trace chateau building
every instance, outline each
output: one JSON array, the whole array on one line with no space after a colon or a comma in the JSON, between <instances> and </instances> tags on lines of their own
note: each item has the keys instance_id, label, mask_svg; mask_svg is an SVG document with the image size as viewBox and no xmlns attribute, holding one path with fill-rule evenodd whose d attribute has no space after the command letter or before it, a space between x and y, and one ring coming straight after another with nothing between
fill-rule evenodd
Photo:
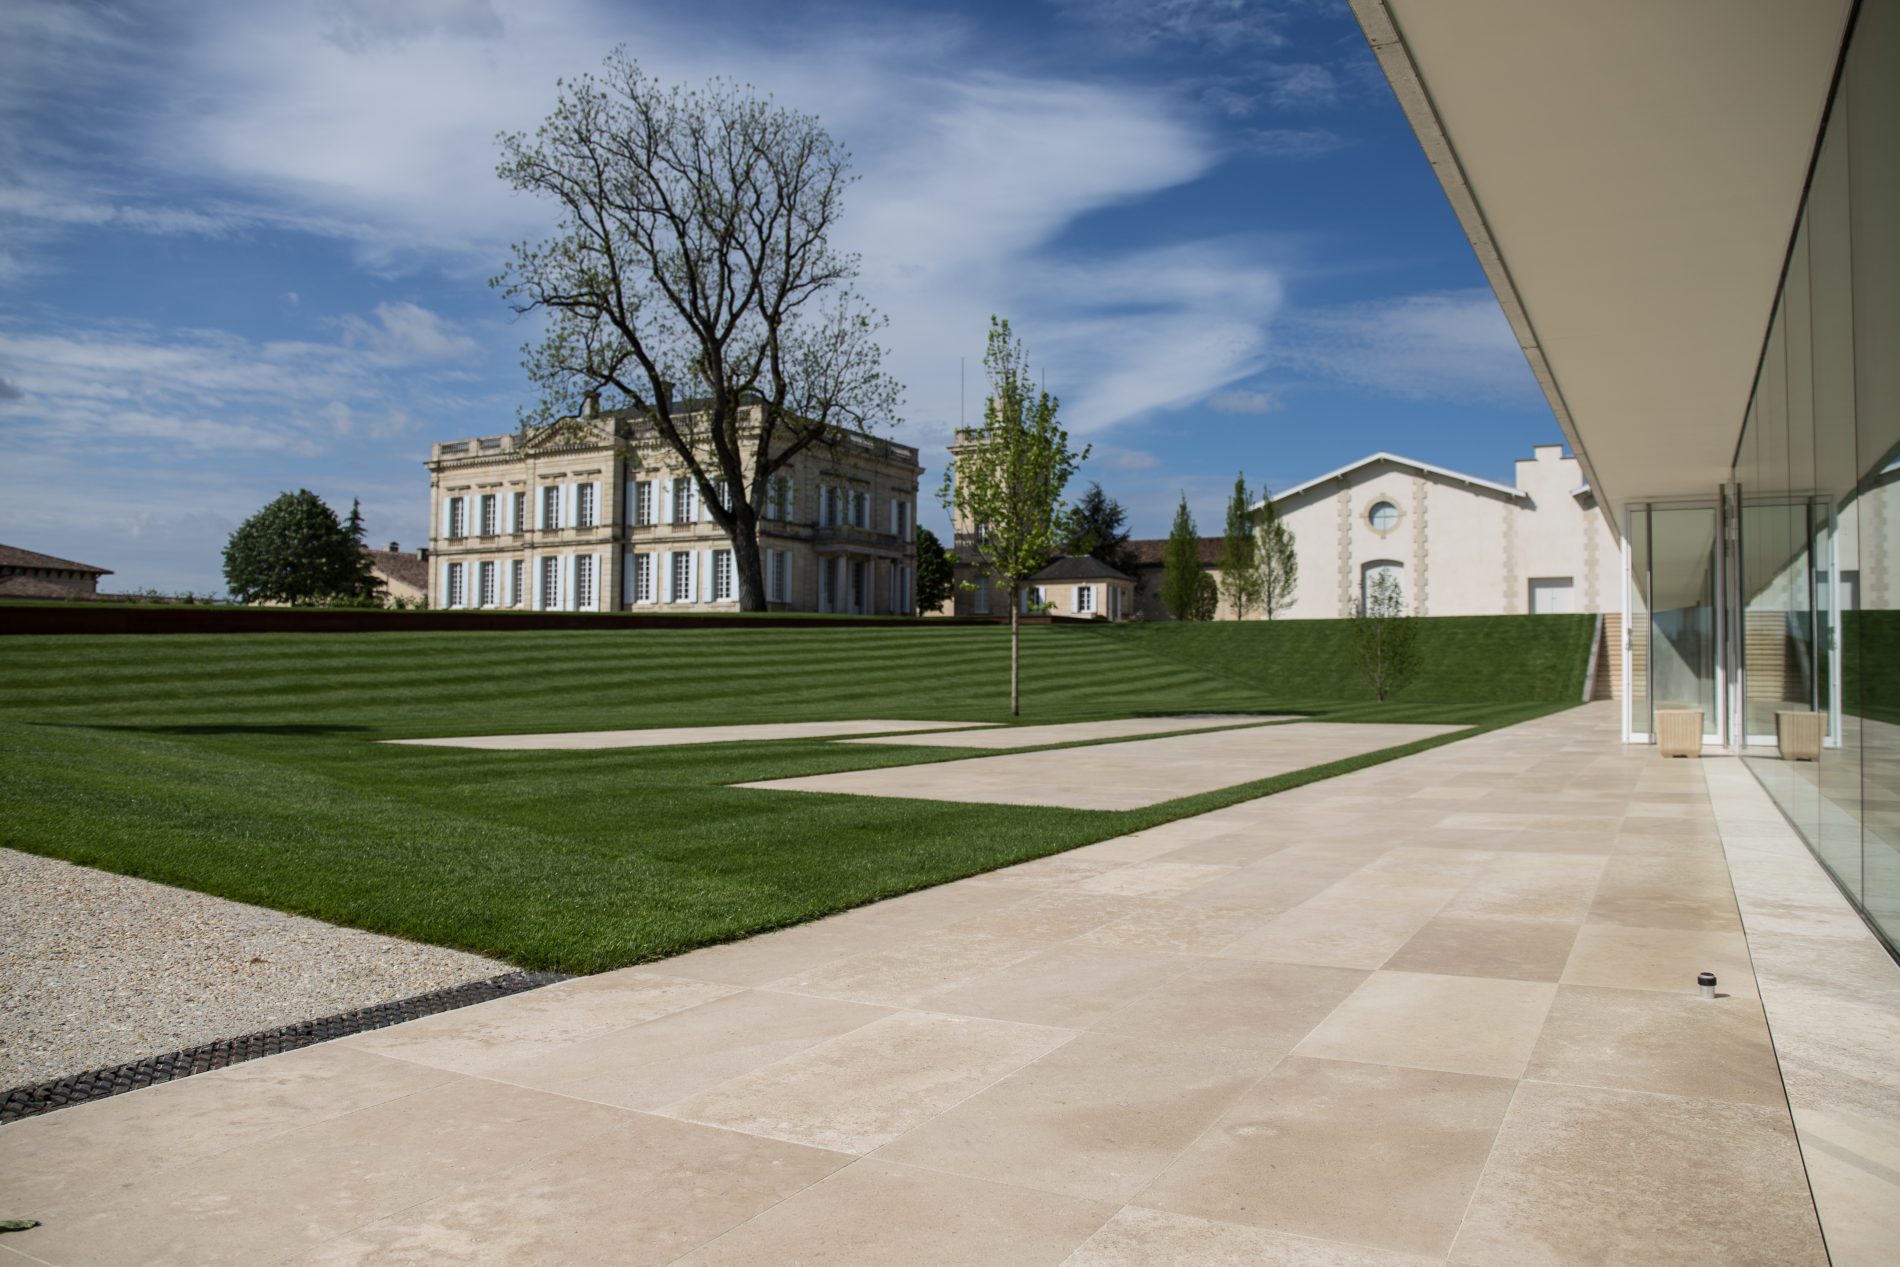
<instances>
[{"instance_id":1,"label":"chateau building","mask_svg":"<svg viewBox=\"0 0 1900 1267\"><path fill-rule=\"evenodd\" d=\"M428 581L431 607L588 611L639 610L732 611L738 609L738 579L731 541L714 522L685 466L640 410L593 412L591 405L582 414L530 433L438 442L429 459L432 534ZM771 610L886 615L912 615L915 571L915 508L919 468L916 449L858 432L843 432L835 443L811 445L771 478L764 501L759 540ZM758 405L746 421L756 427Z\"/></svg>"}]
</instances>

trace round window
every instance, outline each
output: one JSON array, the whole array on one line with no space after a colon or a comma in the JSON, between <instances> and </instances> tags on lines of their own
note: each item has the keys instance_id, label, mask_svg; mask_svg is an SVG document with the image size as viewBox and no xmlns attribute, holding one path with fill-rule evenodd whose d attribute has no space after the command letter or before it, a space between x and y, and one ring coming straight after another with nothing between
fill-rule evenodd
<instances>
[{"instance_id":1,"label":"round window","mask_svg":"<svg viewBox=\"0 0 1900 1267\"><path fill-rule=\"evenodd\" d=\"M1382 533L1391 531L1397 525L1399 514L1397 507L1391 502L1382 500L1373 505L1368 513L1368 521L1375 530Z\"/></svg>"}]
</instances>

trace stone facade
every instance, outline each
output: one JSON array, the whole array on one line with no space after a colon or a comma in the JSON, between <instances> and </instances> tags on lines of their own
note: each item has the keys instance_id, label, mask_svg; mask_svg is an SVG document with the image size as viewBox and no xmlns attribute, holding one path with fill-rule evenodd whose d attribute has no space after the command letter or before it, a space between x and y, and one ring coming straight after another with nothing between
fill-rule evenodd
<instances>
[{"instance_id":1,"label":"stone facade","mask_svg":"<svg viewBox=\"0 0 1900 1267\"><path fill-rule=\"evenodd\" d=\"M57 599L96 597L99 577L112 574L111 570L15 547L0 545L0 597Z\"/></svg>"},{"instance_id":2,"label":"stone facade","mask_svg":"<svg viewBox=\"0 0 1900 1267\"><path fill-rule=\"evenodd\" d=\"M635 410L565 420L524 440L514 434L437 443L429 460L431 532L428 584L431 607L497 607L573 611L649 610L737 611L738 583L730 541L701 503L701 494L676 454ZM836 444L812 445L774 476L765 496L759 541L770 610L885 615L913 615L917 450L858 432L844 432Z\"/></svg>"},{"instance_id":3,"label":"stone facade","mask_svg":"<svg viewBox=\"0 0 1900 1267\"><path fill-rule=\"evenodd\" d=\"M1274 505L1293 536L1301 568L1292 602L1276 618L1323 619L1351 616L1372 574L1383 571L1398 581L1408 608L1418 615L1486 615L1615 609L1620 603L1619 546L1575 459L1553 444L1516 463L1514 485L1506 486L1390 454L1377 454L1274 496ZM1145 619L1169 619L1159 600L1163 541L1130 542L1140 560L1135 607ZM1203 568L1218 576L1222 539L1204 538ZM1218 619L1233 618L1223 603Z\"/></svg>"}]
</instances>

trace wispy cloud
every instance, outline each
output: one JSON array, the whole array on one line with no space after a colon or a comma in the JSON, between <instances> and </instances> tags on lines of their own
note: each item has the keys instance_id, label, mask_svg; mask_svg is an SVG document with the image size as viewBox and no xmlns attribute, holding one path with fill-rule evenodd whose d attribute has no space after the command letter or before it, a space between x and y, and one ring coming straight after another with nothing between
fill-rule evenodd
<instances>
[{"instance_id":1,"label":"wispy cloud","mask_svg":"<svg viewBox=\"0 0 1900 1267\"><path fill-rule=\"evenodd\" d=\"M1248 414L1259 415L1271 412L1279 407L1278 401L1266 391L1236 389L1216 393L1206 399L1208 406L1217 412L1233 414Z\"/></svg>"},{"instance_id":2,"label":"wispy cloud","mask_svg":"<svg viewBox=\"0 0 1900 1267\"><path fill-rule=\"evenodd\" d=\"M1532 375L1494 296L1486 289L1419 294L1290 316L1277 348L1276 360L1289 368L1407 398L1535 406L1539 396Z\"/></svg>"},{"instance_id":3,"label":"wispy cloud","mask_svg":"<svg viewBox=\"0 0 1900 1267\"><path fill-rule=\"evenodd\" d=\"M1272 157L1300 159L1318 157L1344 148L1351 143L1337 132L1327 129L1252 128L1242 134L1242 144L1252 152Z\"/></svg>"}]
</instances>

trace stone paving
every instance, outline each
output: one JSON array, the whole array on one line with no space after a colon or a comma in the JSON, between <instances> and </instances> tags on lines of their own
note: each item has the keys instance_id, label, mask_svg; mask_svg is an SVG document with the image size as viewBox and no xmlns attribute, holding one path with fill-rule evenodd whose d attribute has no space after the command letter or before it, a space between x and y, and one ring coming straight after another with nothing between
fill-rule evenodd
<instances>
[{"instance_id":1,"label":"stone paving","mask_svg":"<svg viewBox=\"0 0 1900 1267\"><path fill-rule=\"evenodd\" d=\"M380 741L394 744L518 751L541 750L585 750L792 739L820 739L888 733L939 731L986 727L991 724L978 722L873 720L821 722L769 723L595 731L409 739Z\"/></svg>"},{"instance_id":2,"label":"stone paving","mask_svg":"<svg viewBox=\"0 0 1900 1267\"><path fill-rule=\"evenodd\" d=\"M1614 711L1594 706L764 937L554 987L0 1127L0 1215L43 1220L0 1244L0 1263L501 1263L1234 1265L1824 1264L1827 1260L1762 1003L1807 1086L1842 1110L1896 1078L1894 965L1864 957L1817 887L1801 888L1821 935L1788 908L1776 936L1807 939L1757 983L1742 923L1776 875L1751 877L1739 913L1721 832L1756 841L1773 824L1731 796L1730 762L1671 761L1616 743ZM1807 1148L1867 1177L1817 1189L1838 1265L1880 1261L1878 1172L1900 1171L1891 1140L1844 1119ZM1823 984L1834 955L1858 964L1853 986ZM1696 997L1699 970L1720 974L1720 998ZM1797 875L1793 856L1764 864Z\"/></svg>"},{"instance_id":3,"label":"stone paving","mask_svg":"<svg viewBox=\"0 0 1900 1267\"><path fill-rule=\"evenodd\" d=\"M959 802L1047 806L1103 810L1128 810L1307 768L1460 730L1458 726L1300 722L1122 742L737 784L770 790L834 793Z\"/></svg>"},{"instance_id":4,"label":"stone paving","mask_svg":"<svg viewBox=\"0 0 1900 1267\"><path fill-rule=\"evenodd\" d=\"M900 738L855 738L838 741L851 744L882 744L899 743L910 746L1008 749L1205 730L1221 729L1297 719L1294 715L1257 714L1253 715L1149 717L1035 725L1023 725L964 732L911 735Z\"/></svg>"}]
</instances>

